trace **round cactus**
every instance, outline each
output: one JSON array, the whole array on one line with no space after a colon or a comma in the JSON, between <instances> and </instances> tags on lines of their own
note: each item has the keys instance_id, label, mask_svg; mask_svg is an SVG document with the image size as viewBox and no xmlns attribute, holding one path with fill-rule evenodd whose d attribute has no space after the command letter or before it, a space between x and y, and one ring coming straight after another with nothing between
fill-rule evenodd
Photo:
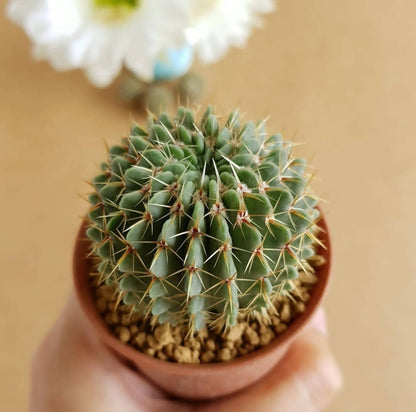
<instances>
[{"instance_id":1,"label":"round cactus","mask_svg":"<svg viewBox=\"0 0 416 412\"><path fill-rule=\"evenodd\" d=\"M222 127L209 106L198 124L192 109L180 108L173 119L162 113L158 118L149 115L147 128L133 126L129 137L109 149L108 162L102 164L102 172L91 181L95 190L89 199L92 205L88 215L87 235L91 240L92 252L98 259L97 268L105 281L116 285L125 304L147 316L155 316L160 323L169 322L173 324L188 322L190 330L199 330L205 325L227 327L235 324L239 315L257 314L266 315L275 297L290 292L299 269L309 270L307 259L315 254L318 212L316 198L307 191L310 177L306 172L306 161L291 156L292 143L284 142L280 134L268 136L263 122L240 124L238 112L232 112Z\"/></svg>"}]
</instances>

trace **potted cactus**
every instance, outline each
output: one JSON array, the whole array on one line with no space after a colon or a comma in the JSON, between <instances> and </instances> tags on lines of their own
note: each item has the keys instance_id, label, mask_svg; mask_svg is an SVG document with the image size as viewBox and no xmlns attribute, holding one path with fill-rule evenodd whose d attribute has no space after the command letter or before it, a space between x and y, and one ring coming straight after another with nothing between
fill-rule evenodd
<instances>
[{"instance_id":1,"label":"potted cactus","mask_svg":"<svg viewBox=\"0 0 416 412\"><path fill-rule=\"evenodd\" d=\"M329 242L325 224L317 207L317 199L309 191L310 178L305 171L307 166L304 160L292 157L292 144L284 141L280 135L267 135L264 123L240 123L238 112L232 112L222 126L209 106L198 122L192 109L180 108L175 117L150 115L147 127L133 126L129 137L109 149L108 161L102 164L102 172L92 180L93 192L89 198L91 208L78 236L74 257L74 280L81 305L103 339L120 357L129 361L156 384L174 395L191 399L203 399L225 395L245 387L267 373L278 361L295 335L311 316L321 300L328 280L330 263ZM317 268L318 257L325 262Z\"/></svg>"}]
</instances>

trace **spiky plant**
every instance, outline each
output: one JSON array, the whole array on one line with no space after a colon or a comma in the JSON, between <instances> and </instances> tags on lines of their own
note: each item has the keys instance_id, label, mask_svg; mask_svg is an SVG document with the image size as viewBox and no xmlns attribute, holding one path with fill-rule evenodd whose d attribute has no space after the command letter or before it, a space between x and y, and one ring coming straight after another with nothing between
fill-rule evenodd
<instances>
[{"instance_id":1,"label":"spiky plant","mask_svg":"<svg viewBox=\"0 0 416 412\"><path fill-rule=\"evenodd\" d=\"M98 270L105 281L116 285L125 304L147 316L155 316L160 323L189 323L190 330L198 330L207 324L227 327L235 324L239 315L256 314L265 315L274 298L290 291L299 269L308 270L307 259L314 255L318 216L317 199L308 192L310 177L305 173L306 161L291 156L292 143L283 141L280 134L268 136L262 122L240 124L238 112L232 112L222 127L209 106L198 124L192 109L180 108L173 119L164 114L157 118L149 116L147 129L133 125L129 137L109 149L108 162L102 165L102 172L91 181L95 191L90 197L89 227L86 233L92 242L92 252L98 259Z\"/></svg>"}]
</instances>

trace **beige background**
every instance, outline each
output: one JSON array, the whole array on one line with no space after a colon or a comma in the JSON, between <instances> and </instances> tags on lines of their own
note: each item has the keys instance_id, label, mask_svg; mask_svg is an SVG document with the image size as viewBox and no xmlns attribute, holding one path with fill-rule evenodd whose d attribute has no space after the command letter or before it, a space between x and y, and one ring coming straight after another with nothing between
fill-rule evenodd
<instances>
[{"instance_id":1,"label":"beige background","mask_svg":"<svg viewBox=\"0 0 416 412\"><path fill-rule=\"evenodd\" d=\"M201 70L210 87L204 102L212 101L221 113L239 105L248 118L261 118L270 114L269 131L284 131L286 137L305 143L297 152L306 156L319 172L315 190L330 201L326 208L335 250L334 279L326 303L333 347L346 377L345 389L328 410L333 411L413 411L416 403L415 314L416 300L415 241L416 167L414 163L416 146L416 46L415 1L409 0L280 0L280 11L266 18L266 28L253 34L246 51L235 50L219 63ZM56 73L46 64L32 62L29 55L29 43L22 32L0 17L0 179L1 241L0 250L2 273L0 291L0 403L5 411L24 411L28 400L30 359L35 348L61 309L71 287L71 256L74 237L87 204L76 194L87 192L84 180L92 176L105 151L103 141L114 142L128 131L130 117L139 119L140 115L117 101L114 90L96 90L88 84L81 73Z\"/></svg>"}]
</instances>

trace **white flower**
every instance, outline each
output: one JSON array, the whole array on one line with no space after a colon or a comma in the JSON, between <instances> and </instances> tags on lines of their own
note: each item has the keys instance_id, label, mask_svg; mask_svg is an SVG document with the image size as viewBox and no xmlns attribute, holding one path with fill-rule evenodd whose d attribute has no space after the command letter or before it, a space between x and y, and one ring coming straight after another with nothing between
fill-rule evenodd
<instances>
[{"instance_id":1,"label":"white flower","mask_svg":"<svg viewBox=\"0 0 416 412\"><path fill-rule=\"evenodd\" d=\"M206 63L211 63L220 59L226 54L230 46L243 47L247 40L253 27L257 27L261 25L260 15L274 10L274 0L188 0L191 14L191 26L187 31L188 40L194 47L196 52L201 60Z\"/></svg>"},{"instance_id":2,"label":"white flower","mask_svg":"<svg viewBox=\"0 0 416 412\"><path fill-rule=\"evenodd\" d=\"M12 20L23 27L34 44L33 49L34 56L42 60L48 60L56 70L84 69L91 82L100 87L110 84L124 66L144 81L149 81L153 79L155 62L166 49L174 49L182 46L186 43L185 31L188 19L184 0L11 0L7 8L8 15Z\"/></svg>"}]
</instances>

